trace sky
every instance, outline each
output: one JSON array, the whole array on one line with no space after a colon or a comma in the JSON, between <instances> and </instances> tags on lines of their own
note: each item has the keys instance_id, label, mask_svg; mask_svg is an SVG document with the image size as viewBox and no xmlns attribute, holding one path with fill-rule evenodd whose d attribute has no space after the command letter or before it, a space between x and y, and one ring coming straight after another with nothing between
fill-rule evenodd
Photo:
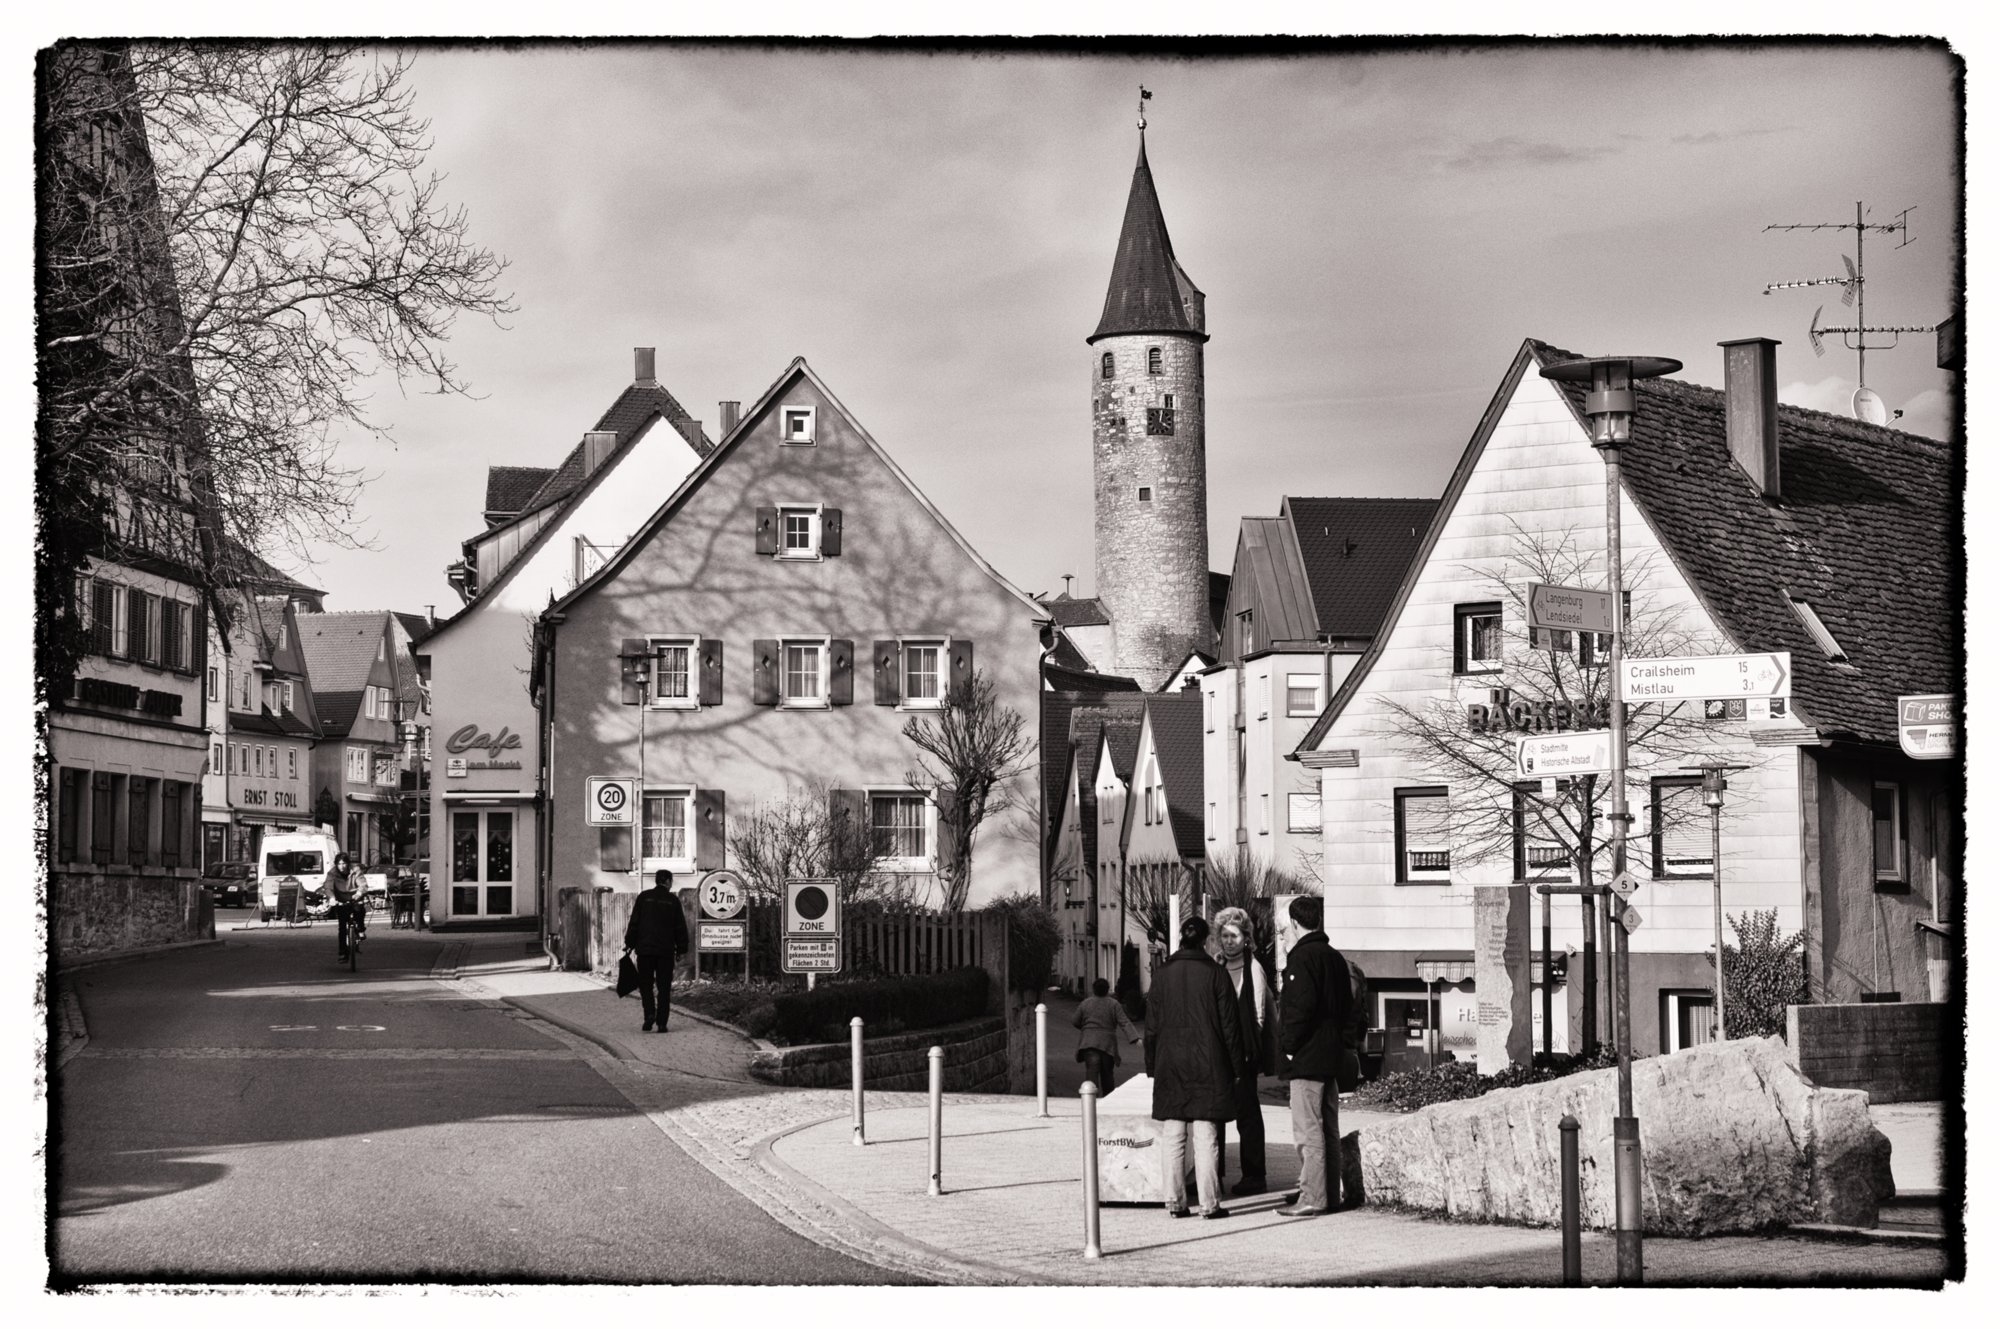
<instances>
[{"instance_id":1,"label":"sky","mask_svg":"<svg viewBox=\"0 0 2000 1329\"><path fill-rule=\"evenodd\" d=\"M1091 590L1090 351L1138 146L1138 86L1149 88L1147 150L1178 258L1206 295L1210 566L1228 571L1240 518L1277 513L1282 495L1437 496L1524 337L1589 354L1638 353L1682 359L1685 380L1719 386L1723 339L1776 337L1782 401L1847 413L1857 362L1835 336L1816 358L1808 325L1855 322L1835 287L1763 293L1765 284L1839 274L1853 232L1767 232L1771 224L1908 218L1906 235L1866 237L1869 325L1932 325L1951 311L1960 244L1955 64L1940 47L1868 44L1408 46L1248 58L1092 51L1032 54L613 44L419 47L412 83L448 200L469 210L475 239L505 255L517 311L502 327L462 320L449 345L477 397L405 396L392 380L374 385L373 414L397 440L344 439L343 460L372 472L352 530L370 546L277 560L329 592L328 608L455 608L444 570L480 522L487 465L555 465L631 378L633 346L656 346L661 382L715 433L719 399L752 402L801 355L978 550L1026 591ZM1909 430L1946 437L1953 408L1929 333L1868 356L1868 381Z\"/></svg>"}]
</instances>

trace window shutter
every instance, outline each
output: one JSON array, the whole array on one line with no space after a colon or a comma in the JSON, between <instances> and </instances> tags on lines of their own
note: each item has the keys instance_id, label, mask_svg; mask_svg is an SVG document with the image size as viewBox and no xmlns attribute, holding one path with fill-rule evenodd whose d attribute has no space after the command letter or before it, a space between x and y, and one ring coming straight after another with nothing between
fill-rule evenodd
<instances>
[{"instance_id":1,"label":"window shutter","mask_svg":"<svg viewBox=\"0 0 2000 1329\"><path fill-rule=\"evenodd\" d=\"M93 648L96 653L107 655L112 653L114 641L114 593L111 583L101 578L92 581L92 599L91 622L93 638Z\"/></svg>"},{"instance_id":2,"label":"window shutter","mask_svg":"<svg viewBox=\"0 0 2000 1329\"><path fill-rule=\"evenodd\" d=\"M778 510L774 507L758 507L755 513L756 519L755 552L760 555L776 555L779 550L779 535Z\"/></svg>"},{"instance_id":3,"label":"window shutter","mask_svg":"<svg viewBox=\"0 0 2000 1329\"><path fill-rule=\"evenodd\" d=\"M829 814L836 847L851 842L847 837L854 837L865 843L872 844L866 793L862 790L849 788L830 788L828 792Z\"/></svg>"},{"instance_id":4,"label":"window shutter","mask_svg":"<svg viewBox=\"0 0 2000 1329\"><path fill-rule=\"evenodd\" d=\"M632 828L628 826L606 826L599 828L599 870L620 873L630 873L634 867L633 854L634 840Z\"/></svg>"},{"instance_id":5,"label":"window shutter","mask_svg":"<svg viewBox=\"0 0 2000 1329\"><path fill-rule=\"evenodd\" d=\"M161 605L162 615L162 664L171 670L182 671L185 665L181 650L181 631L183 606L176 600L163 600Z\"/></svg>"},{"instance_id":6,"label":"window shutter","mask_svg":"<svg viewBox=\"0 0 2000 1329\"><path fill-rule=\"evenodd\" d=\"M700 662L699 703L704 706L716 706L721 704L723 699L724 644L720 639L704 639L701 644L699 656Z\"/></svg>"},{"instance_id":7,"label":"window shutter","mask_svg":"<svg viewBox=\"0 0 2000 1329\"><path fill-rule=\"evenodd\" d=\"M182 783L169 781L163 784L161 801L162 811L160 845L160 859L162 867L179 868L182 810Z\"/></svg>"},{"instance_id":8,"label":"window shutter","mask_svg":"<svg viewBox=\"0 0 2000 1329\"><path fill-rule=\"evenodd\" d=\"M974 670L974 653L972 640L955 638L951 643L950 686L952 690L957 691L970 683Z\"/></svg>"},{"instance_id":9,"label":"window shutter","mask_svg":"<svg viewBox=\"0 0 2000 1329\"><path fill-rule=\"evenodd\" d=\"M147 621L146 608L147 597L145 593L134 588L127 588L127 640L126 659L139 660L145 656L146 628Z\"/></svg>"},{"instance_id":10,"label":"window shutter","mask_svg":"<svg viewBox=\"0 0 2000 1329\"><path fill-rule=\"evenodd\" d=\"M699 870L719 870L726 865L726 794L720 789L700 788L695 793L695 823L694 832L696 865Z\"/></svg>"},{"instance_id":11,"label":"window shutter","mask_svg":"<svg viewBox=\"0 0 2000 1329\"><path fill-rule=\"evenodd\" d=\"M778 701L778 642L774 639L756 639L753 644L753 681L752 698L753 704L763 706L775 706Z\"/></svg>"},{"instance_id":12,"label":"window shutter","mask_svg":"<svg viewBox=\"0 0 2000 1329\"><path fill-rule=\"evenodd\" d=\"M875 641L872 655L874 671L874 703L879 706L895 706L900 700L901 664L900 642L893 639Z\"/></svg>"},{"instance_id":13,"label":"window shutter","mask_svg":"<svg viewBox=\"0 0 2000 1329\"><path fill-rule=\"evenodd\" d=\"M834 706L852 705L853 700L853 680L854 644L851 640L835 639L830 644L829 671L829 703Z\"/></svg>"},{"instance_id":14,"label":"window shutter","mask_svg":"<svg viewBox=\"0 0 2000 1329\"><path fill-rule=\"evenodd\" d=\"M841 555L842 527L842 511L838 508L826 507L821 512L820 553L827 558Z\"/></svg>"},{"instance_id":15,"label":"window shutter","mask_svg":"<svg viewBox=\"0 0 2000 1329\"><path fill-rule=\"evenodd\" d=\"M955 840L957 819L957 792L949 788L939 787L930 792L936 811L936 841L929 846L933 861L942 865L948 858L946 846Z\"/></svg>"}]
</instances>

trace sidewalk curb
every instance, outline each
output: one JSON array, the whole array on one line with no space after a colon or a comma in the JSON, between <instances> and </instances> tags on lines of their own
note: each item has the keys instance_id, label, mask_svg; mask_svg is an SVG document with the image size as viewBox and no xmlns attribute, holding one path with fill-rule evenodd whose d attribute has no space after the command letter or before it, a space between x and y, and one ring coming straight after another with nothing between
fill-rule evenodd
<instances>
[{"instance_id":1,"label":"sidewalk curb","mask_svg":"<svg viewBox=\"0 0 2000 1329\"><path fill-rule=\"evenodd\" d=\"M637 1063L639 1059L633 1053L602 1035L575 1021L529 1005L533 998L502 996L498 999L507 1005L524 1011L537 1019L543 1020L592 1043L620 1061Z\"/></svg>"},{"instance_id":2,"label":"sidewalk curb","mask_svg":"<svg viewBox=\"0 0 2000 1329\"><path fill-rule=\"evenodd\" d=\"M146 947L131 948L78 959L59 966L57 972L59 978L86 970L117 963L144 961L161 958L193 950L226 945L224 939L218 937Z\"/></svg>"},{"instance_id":3,"label":"sidewalk curb","mask_svg":"<svg viewBox=\"0 0 2000 1329\"><path fill-rule=\"evenodd\" d=\"M677 1018L690 1018L740 1038L756 1050L775 1050L775 1045L750 1035L737 1026L677 1004L672 1007L672 1014ZM613 990L614 980L608 976L594 971L582 971L582 976L608 990Z\"/></svg>"},{"instance_id":4,"label":"sidewalk curb","mask_svg":"<svg viewBox=\"0 0 2000 1329\"><path fill-rule=\"evenodd\" d=\"M1943 1246L1946 1239L1944 1233L1905 1229L1866 1228L1833 1224L1808 1223L1789 1225L1784 1232L1822 1240L1849 1242L1858 1244L1879 1243Z\"/></svg>"},{"instance_id":5,"label":"sidewalk curb","mask_svg":"<svg viewBox=\"0 0 2000 1329\"><path fill-rule=\"evenodd\" d=\"M89 1040L87 1027L79 1001L66 982L58 989L56 1006L59 1028L63 1041L55 1056L55 1069L60 1070L87 1046Z\"/></svg>"}]
</instances>

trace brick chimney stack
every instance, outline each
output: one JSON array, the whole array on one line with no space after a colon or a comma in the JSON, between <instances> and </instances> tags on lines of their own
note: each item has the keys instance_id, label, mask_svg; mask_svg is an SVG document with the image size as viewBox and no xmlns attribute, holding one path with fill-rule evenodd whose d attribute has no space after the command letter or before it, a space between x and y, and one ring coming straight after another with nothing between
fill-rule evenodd
<instances>
[{"instance_id":1,"label":"brick chimney stack","mask_svg":"<svg viewBox=\"0 0 2000 1329\"><path fill-rule=\"evenodd\" d=\"M635 382L644 385L656 384L655 347L638 347L634 349L635 372Z\"/></svg>"},{"instance_id":2,"label":"brick chimney stack","mask_svg":"<svg viewBox=\"0 0 2000 1329\"><path fill-rule=\"evenodd\" d=\"M1777 420L1775 352L1779 342L1766 338L1749 338L1717 343L1725 350L1724 381L1727 442L1733 458L1765 499L1775 502L1781 498Z\"/></svg>"}]
</instances>

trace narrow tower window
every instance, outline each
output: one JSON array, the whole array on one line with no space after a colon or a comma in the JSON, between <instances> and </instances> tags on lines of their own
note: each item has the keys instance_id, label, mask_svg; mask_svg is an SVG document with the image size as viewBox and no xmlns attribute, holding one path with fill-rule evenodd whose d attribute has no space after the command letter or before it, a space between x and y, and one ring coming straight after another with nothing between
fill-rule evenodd
<instances>
[{"instance_id":1,"label":"narrow tower window","mask_svg":"<svg viewBox=\"0 0 2000 1329\"><path fill-rule=\"evenodd\" d=\"M1108 380L1113 377L1114 369L1114 358L1112 352L1107 351L1101 357L1101 378Z\"/></svg>"},{"instance_id":2,"label":"narrow tower window","mask_svg":"<svg viewBox=\"0 0 2000 1329\"><path fill-rule=\"evenodd\" d=\"M1158 347L1149 347L1147 353L1147 370L1149 374L1157 375L1163 373L1162 362L1162 350Z\"/></svg>"},{"instance_id":3,"label":"narrow tower window","mask_svg":"<svg viewBox=\"0 0 2000 1329\"><path fill-rule=\"evenodd\" d=\"M1139 502L1148 503L1152 501L1153 494L1153 490L1151 486L1139 486L1137 493Z\"/></svg>"}]
</instances>

